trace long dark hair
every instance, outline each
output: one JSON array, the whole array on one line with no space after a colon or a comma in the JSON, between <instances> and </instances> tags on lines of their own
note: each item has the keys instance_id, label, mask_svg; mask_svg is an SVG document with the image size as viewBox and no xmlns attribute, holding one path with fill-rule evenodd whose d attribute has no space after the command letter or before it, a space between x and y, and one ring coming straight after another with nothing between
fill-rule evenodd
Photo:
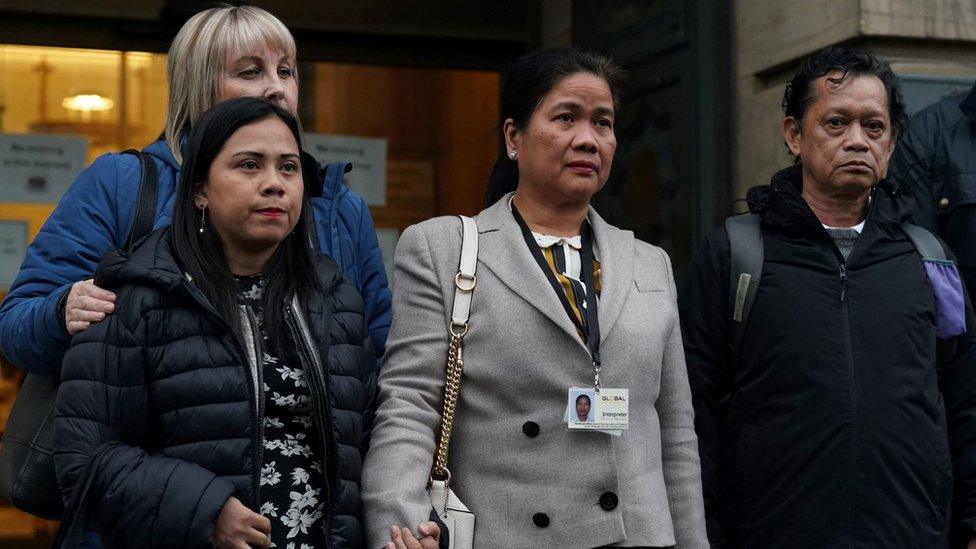
<instances>
[{"instance_id":1,"label":"long dark hair","mask_svg":"<svg viewBox=\"0 0 976 549\"><path fill-rule=\"evenodd\" d=\"M486 205L490 206L507 193L516 190L519 178L517 163L507 157L503 123L510 117L520 132L525 130L532 115L552 88L565 77L580 73L591 74L601 78L608 83L616 109L619 103L619 88L624 75L622 69L604 55L567 48L558 48L531 52L519 58L507 71L502 83L499 108L499 153L490 176L486 194Z\"/></svg>"},{"instance_id":2,"label":"long dark hair","mask_svg":"<svg viewBox=\"0 0 976 549\"><path fill-rule=\"evenodd\" d=\"M220 315L240 338L239 306L238 302L239 286L227 263L220 236L212 226L201 232L201 215L194 205L197 187L207 181L212 163L230 137L241 127L272 117L277 117L290 129L297 143L301 143L300 127L296 118L282 108L257 98L238 98L219 103L204 114L191 130L184 154L183 168L174 207L172 237L176 259ZM283 351L283 309L286 302L295 293L303 304L321 287L308 238L311 215L308 193L304 192L300 216L292 233L283 240L267 264L264 275L267 280L263 297L264 325L275 348ZM303 169L304 188L308 188L307 178L316 176Z\"/></svg>"}]
</instances>

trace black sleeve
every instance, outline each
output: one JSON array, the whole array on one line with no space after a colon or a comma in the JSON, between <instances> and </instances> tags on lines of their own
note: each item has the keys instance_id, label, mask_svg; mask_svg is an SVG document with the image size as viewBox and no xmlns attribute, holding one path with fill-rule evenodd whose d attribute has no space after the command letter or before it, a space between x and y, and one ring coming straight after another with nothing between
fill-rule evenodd
<instances>
[{"instance_id":1,"label":"black sleeve","mask_svg":"<svg viewBox=\"0 0 976 549\"><path fill-rule=\"evenodd\" d=\"M940 391L944 401L953 472L952 547L966 547L969 541L976 538L976 317L965 284L962 285L966 310L966 332L955 338L939 341L939 362L938 367ZM947 256L954 259L953 254L943 242Z\"/></svg>"},{"instance_id":2,"label":"black sleeve","mask_svg":"<svg viewBox=\"0 0 976 549\"><path fill-rule=\"evenodd\" d=\"M117 311L103 321L78 334L65 356L56 407L54 460L59 484L65 501L69 501L80 479L92 476L87 498L89 527L119 545L133 547L209 547L217 516L235 489L232 483L195 464L149 453L146 434L152 427L146 382L143 341L122 321L136 301L120 291Z\"/></svg>"},{"instance_id":3,"label":"black sleeve","mask_svg":"<svg viewBox=\"0 0 976 549\"><path fill-rule=\"evenodd\" d=\"M362 360L367 364L366 368L368 372L364 382L367 394L367 399L363 408L363 437L361 447L361 455L364 460L369 448L369 444L375 420L375 414L377 405L378 393L378 380L380 359L376 357L371 337L367 336L362 349Z\"/></svg>"},{"instance_id":4,"label":"black sleeve","mask_svg":"<svg viewBox=\"0 0 976 549\"><path fill-rule=\"evenodd\" d=\"M713 547L724 547L725 537L722 528L719 482L721 455L721 439L719 430L728 412L728 402L733 389L732 364L729 336L729 254L727 238L724 229L718 229L707 238L686 271L679 288L678 301L685 354L695 413L695 425L699 443L708 537Z\"/></svg>"},{"instance_id":5,"label":"black sleeve","mask_svg":"<svg viewBox=\"0 0 976 549\"><path fill-rule=\"evenodd\" d=\"M928 112L923 112L913 117L904 134L898 138L897 145L889 163L888 176L897 186L899 199L904 200L907 208L917 224L935 233L937 232L937 206L936 171L933 140L937 138L940 131L934 118Z\"/></svg>"},{"instance_id":6,"label":"black sleeve","mask_svg":"<svg viewBox=\"0 0 976 549\"><path fill-rule=\"evenodd\" d=\"M444 522L441 519L434 508L431 508L429 520L436 523L440 529L439 544L439 549L450 549L450 533L448 528Z\"/></svg>"}]
</instances>

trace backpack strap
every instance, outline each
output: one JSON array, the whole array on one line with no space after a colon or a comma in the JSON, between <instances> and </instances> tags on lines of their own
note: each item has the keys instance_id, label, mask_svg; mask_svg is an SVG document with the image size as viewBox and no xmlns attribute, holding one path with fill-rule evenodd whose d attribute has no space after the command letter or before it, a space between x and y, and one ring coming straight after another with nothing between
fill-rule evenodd
<instances>
[{"instance_id":1,"label":"backpack strap","mask_svg":"<svg viewBox=\"0 0 976 549\"><path fill-rule=\"evenodd\" d=\"M732 347L735 352L738 348L752 307L754 303L762 273L764 254L762 235L760 223L761 217L757 214L749 213L727 218L725 224L730 247L730 287L729 296L732 315Z\"/></svg>"},{"instance_id":2,"label":"backpack strap","mask_svg":"<svg viewBox=\"0 0 976 549\"><path fill-rule=\"evenodd\" d=\"M938 239L929 231L919 226L906 222L902 222L899 226L911 242L922 259L924 261L946 262L950 261L947 257L944 249Z\"/></svg>"},{"instance_id":3,"label":"backpack strap","mask_svg":"<svg viewBox=\"0 0 976 549\"><path fill-rule=\"evenodd\" d=\"M134 212L133 222L127 239L124 248L126 252L131 252L133 247L144 237L151 233L155 222L155 213L158 190L158 178L155 163L151 156L137 149L128 149L122 153L135 155L139 159L141 170L141 177L139 194Z\"/></svg>"}]
</instances>

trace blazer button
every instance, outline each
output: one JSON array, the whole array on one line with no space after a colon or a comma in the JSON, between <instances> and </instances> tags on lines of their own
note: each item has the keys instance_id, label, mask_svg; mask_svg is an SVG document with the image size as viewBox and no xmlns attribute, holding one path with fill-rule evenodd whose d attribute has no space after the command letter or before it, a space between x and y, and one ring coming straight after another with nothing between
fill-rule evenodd
<instances>
[{"instance_id":1,"label":"blazer button","mask_svg":"<svg viewBox=\"0 0 976 549\"><path fill-rule=\"evenodd\" d=\"M537 527L541 528L545 528L549 526L550 520L547 514L543 513L535 513L532 518L533 522Z\"/></svg>"},{"instance_id":2,"label":"blazer button","mask_svg":"<svg viewBox=\"0 0 976 549\"><path fill-rule=\"evenodd\" d=\"M533 438L539 435L540 429L539 425L535 422L531 421L528 421L523 424L522 429L523 433L528 437Z\"/></svg>"},{"instance_id":3,"label":"blazer button","mask_svg":"<svg viewBox=\"0 0 976 549\"><path fill-rule=\"evenodd\" d=\"M617 507L619 502L618 497L615 493L609 491L602 494L599 501L600 506L606 511L612 511Z\"/></svg>"},{"instance_id":4,"label":"blazer button","mask_svg":"<svg viewBox=\"0 0 976 549\"><path fill-rule=\"evenodd\" d=\"M950 204L950 202L948 198L944 198L940 199L938 204L941 209L947 209Z\"/></svg>"}]
</instances>

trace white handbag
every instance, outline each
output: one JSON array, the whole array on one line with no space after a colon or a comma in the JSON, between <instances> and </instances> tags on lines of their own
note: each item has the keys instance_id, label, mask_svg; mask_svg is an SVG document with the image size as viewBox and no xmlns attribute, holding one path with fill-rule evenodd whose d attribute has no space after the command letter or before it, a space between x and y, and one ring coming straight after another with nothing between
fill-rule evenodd
<instances>
[{"instance_id":1,"label":"white handbag","mask_svg":"<svg viewBox=\"0 0 976 549\"><path fill-rule=\"evenodd\" d=\"M460 216L462 223L462 245L458 272L455 277L455 293L452 312L452 320L449 327L450 345L447 358L445 392L440 437L428 486L428 492L432 506L449 531L449 549L473 549L475 516L457 497L451 489L451 473L447 466L448 453L456 406L460 391L463 365L463 339L467 332L472 294L477 282L475 274L477 264L478 236L476 223L470 217Z\"/></svg>"}]
</instances>

